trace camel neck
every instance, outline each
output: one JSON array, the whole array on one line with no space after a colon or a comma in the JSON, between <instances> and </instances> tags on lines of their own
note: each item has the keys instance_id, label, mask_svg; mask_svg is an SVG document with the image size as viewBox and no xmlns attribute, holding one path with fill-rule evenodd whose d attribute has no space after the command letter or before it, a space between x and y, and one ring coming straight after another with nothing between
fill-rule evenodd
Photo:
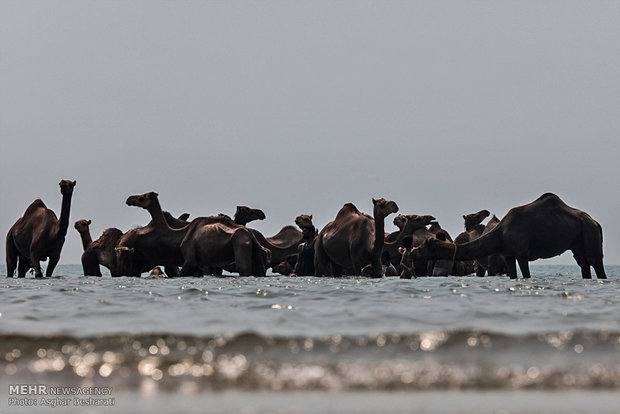
<instances>
[{"instance_id":1,"label":"camel neck","mask_svg":"<svg viewBox=\"0 0 620 414\"><path fill-rule=\"evenodd\" d=\"M385 238L385 228L384 217L375 218L375 238L373 248L373 256L380 257L382 252Z\"/></svg>"},{"instance_id":2,"label":"camel neck","mask_svg":"<svg viewBox=\"0 0 620 414\"><path fill-rule=\"evenodd\" d=\"M70 194L63 195L62 201L61 212L59 221L58 226L57 236L62 237L66 236L67 231L69 223L70 208L71 204L72 193Z\"/></svg>"},{"instance_id":3,"label":"camel neck","mask_svg":"<svg viewBox=\"0 0 620 414\"><path fill-rule=\"evenodd\" d=\"M310 242L313 240L314 240L316 232L316 228L312 225L309 226L305 228L311 229L311 230L307 232L311 234L312 235L308 235L304 234L302 241L305 242Z\"/></svg>"},{"instance_id":4,"label":"camel neck","mask_svg":"<svg viewBox=\"0 0 620 414\"><path fill-rule=\"evenodd\" d=\"M502 241L502 237L501 232L494 230L470 242L458 245L456 252L452 243L442 243L441 258L461 260L470 260L490 255L501 251Z\"/></svg>"},{"instance_id":5,"label":"camel neck","mask_svg":"<svg viewBox=\"0 0 620 414\"><path fill-rule=\"evenodd\" d=\"M92 238L89 230L88 227L85 231L81 232L80 233L83 249L86 250L92 242Z\"/></svg>"},{"instance_id":6,"label":"camel neck","mask_svg":"<svg viewBox=\"0 0 620 414\"><path fill-rule=\"evenodd\" d=\"M158 199L154 198L148 207L146 208L152 218L153 225L160 227L164 226L169 227L166 221L160 204Z\"/></svg>"}]
</instances>

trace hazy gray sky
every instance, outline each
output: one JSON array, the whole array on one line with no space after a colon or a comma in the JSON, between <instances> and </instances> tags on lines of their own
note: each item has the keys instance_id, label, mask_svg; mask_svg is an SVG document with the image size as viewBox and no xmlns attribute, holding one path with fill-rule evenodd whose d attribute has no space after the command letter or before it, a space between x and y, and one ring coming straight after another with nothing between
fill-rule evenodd
<instances>
[{"instance_id":1,"label":"hazy gray sky","mask_svg":"<svg viewBox=\"0 0 620 414\"><path fill-rule=\"evenodd\" d=\"M233 212L237 203L263 209L268 218L254 226L270 236L302 213L312 213L319 228L334 218L343 203L353 202L363 211L371 212L371 197L387 197L397 202L402 213L433 214L454 237L463 229L462 215L485 208L501 217L512 207L532 201L545 192L555 192L570 205L588 211L604 228L605 264L620 264L620 5L619 1L194 1L0 1L0 134L2 138L0 232L4 235L29 204L38 197L60 214L59 179L77 179L70 219L90 218L95 239L107 227L129 228L149 221L146 211L123 204L128 195L157 190L164 209L200 216ZM80 263L80 238L71 225L60 263ZM546 263L574 263L570 253Z\"/></svg>"}]
</instances>

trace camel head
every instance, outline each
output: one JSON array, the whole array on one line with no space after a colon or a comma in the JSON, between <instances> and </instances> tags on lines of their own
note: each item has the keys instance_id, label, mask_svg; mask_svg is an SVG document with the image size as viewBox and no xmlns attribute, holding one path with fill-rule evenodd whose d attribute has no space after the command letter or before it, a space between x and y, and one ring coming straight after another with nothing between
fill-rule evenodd
<instances>
[{"instance_id":1,"label":"camel head","mask_svg":"<svg viewBox=\"0 0 620 414\"><path fill-rule=\"evenodd\" d=\"M382 198L376 199L373 198L372 201L374 206L373 213L375 219L380 218L385 218L390 214L398 212L398 208L397 204L393 201Z\"/></svg>"},{"instance_id":2,"label":"camel head","mask_svg":"<svg viewBox=\"0 0 620 414\"><path fill-rule=\"evenodd\" d=\"M432 223L435 219L432 215L417 215L413 214L407 216L408 220L408 224L410 225L413 230L424 228L428 225Z\"/></svg>"},{"instance_id":3,"label":"camel head","mask_svg":"<svg viewBox=\"0 0 620 414\"><path fill-rule=\"evenodd\" d=\"M274 273L278 273L287 276L291 274L294 270L290 263L286 260L285 260L280 263L276 265L272 266L272 270Z\"/></svg>"},{"instance_id":4,"label":"camel head","mask_svg":"<svg viewBox=\"0 0 620 414\"><path fill-rule=\"evenodd\" d=\"M314 228L312 221L312 215L309 215L303 214L298 216L297 216L295 220L296 225L303 231L306 228L310 227Z\"/></svg>"},{"instance_id":5,"label":"camel head","mask_svg":"<svg viewBox=\"0 0 620 414\"><path fill-rule=\"evenodd\" d=\"M481 210L480 212L468 214L463 216L465 223L465 229L468 230L481 223L484 219L490 215L490 212L487 210Z\"/></svg>"},{"instance_id":6,"label":"camel head","mask_svg":"<svg viewBox=\"0 0 620 414\"><path fill-rule=\"evenodd\" d=\"M263 211L259 209L253 209L246 206L237 206L236 211L234 217L234 221L238 224L245 225L250 222L256 220L265 220L265 215Z\"/></svg>"},{"instance_id":7,"label":"camel head","mask_svg":"<svg viewBox=\"0 0 620 414\"><path fill-rule=\"evenodd\" d=\"M61 180L59 184L61 190L61 194L64 195L71 195L76 184L76 181L66 180Z\"/></svg>"},{"instance_id":8,"label":"camel head","mask_svg":"<svg viewBox=\"0 0 620 414\"><path fill-rule=\"evenodd\" d=\"M399 214L394 218L393 223L394 225L399 228L400 231L404 231L403 230L408 221L408 217L407 216L402 214Z\"/></svg>"},{"instance_id":9,"label":"camel head","mask_svg":"<svg viewBox=\"0 0 620 414\"><path fill-rule=\"evenodd\" d=\"M81 234L89 231L89 225L91 224L91 220L88 220L83 219L76 221L74 224L74 228Z\"/></svg>"},{"instance_id":10,"label":"camel head","mask_svg":"<svg viewBox=\"0 0 620 414\"><path fill-rule=\"evenodd\" d=\"M139 195L133 195L127 198L126 203L129 206L135 206L147 209L152 205L152 203L158 199L158 193L154 192L150 192Z\"/></svg>"}]
</instances>

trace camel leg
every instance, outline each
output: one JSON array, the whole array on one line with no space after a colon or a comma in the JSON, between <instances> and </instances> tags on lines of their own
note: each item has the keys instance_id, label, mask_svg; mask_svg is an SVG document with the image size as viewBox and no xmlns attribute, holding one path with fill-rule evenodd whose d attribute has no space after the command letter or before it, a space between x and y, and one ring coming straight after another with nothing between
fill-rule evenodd
<instances>
[{"instance_id":1,"label":"camel leg","mask_svg":"<svg viewBox=\"0 0 620 414\"><path fill-rule=\"evenodd\" d=\"M18 278L23 278L27 275L26 274L31 267L30 261L27 257L20 255L19 254L18 274Z\"/></svg>"},{"instance_id":2,"label":"camel leg","mask_svg":"<svg viewBox=\"0 0 620 414\"><path fill-rule=\"evenodd\" d=\"M168 276L169 277L178 277L179 275L179 271L177 266L175 265L167 265L163 268L165 268L165 272Z\"/></svg>"},{"instance_id":3,"label":"camel leg","mask_svg":"<svg viewBox=\"0 0 620 414\"><path fill-rule=\"evenodd\" d=\"M577 263L581 269L582 279L591 279L592 277L591 272L590 265L587 259L586 260L585 253L580 249L574 249L573 252L573 256Z\"/></svg>"},{"instance_id":4,"label":"camel leg","mask_svg":"<svg viewBox=\"0 0 620 414\"><path fill-rule=\"evenodd\" d=\"M46 269L46 277L51 277L56 266L59 261L60 257L59 253L58 255L54 255L49 257L49 260L48 265Z\"/></svg>"},{"instance_id":5,"label":"camel leg","mask_svg":"<svg viewBox=\"0 0 620 414\"><path fill-rule=\"evenodd\" d=\"M19 254L13 242L12 237L8 236L6 244L6 257L7 273L7 277L13 277L18 263L18 258Z\"/></svg>"},{"instance_id":6,"label":"camel leg","mask_svg":"<svg viewBox=\"0 0 620 414\"><path fill-rule=\"evenodd\" d=\"M34 270L35 279L36 278L44 277L43 276L40 263L40 262L37 257L33 254L31 254L30 260L31 266Z\"/></svg>"},{"instance_id":7,"label":"camel leg","mask_svg":"<svg viewBox=\"0 0 620 414\"><path fill-rule=\"evenodd\" d=\"M94 255L92 251L88 250L82 254L81 259L83 270L83 274L86 276L97 276L101 277L102 275L99 267L99 263L97 259L95 253Z\"/></svg>"},{"instance_id":8,"label":"camel leg","mask_svg":"<svg viewBox=\"0 0 620 414\"><path fill-rule=\"evenodd\" d=\"M512 279L517 279L516 259L514 257L510 257L506 256L505 258L508 276Z\"/></svg>"},{"instance_id":9,"label":"camel leg","mask_svg":"<svg viewBox=\"0 0 620 414\"><path fill-rule=\"evenodd\" d=\"M333 276L332 270L329 264L329 260L323 248L323 241L318 237L315 246L314 264L315 270L315 276L319 277L324 276Z\"/></svg>"},{"instance_id":10,"label":"camel leg","mask_svg":"<svg viewBox=\"0 0 620 414\"><path fill-rule=\"evenodd\" d=\"M523 278L527 278L528 279L531 277L529 269L529 264L527 259L517 259Z\"/></svg>"},{"instance_id":11,"label":"camel leg","mask_svg":"<svg viewBox=\"0 0 620 414\"><path fill-rule=\"evenodd\" d=\"M598 279L607 279L602 259L598 259L594 262L593 266L596 273Z\"/></svg>"},{"instance_id":12,"label":"camel leg","mask_svg":"<svg viewBox=\"0 0 620 414\"><path fill-rule=\"evenodd\" d=\"M198 271L198 266L186 260L182 267L181 272L181 276L197 276L199 272Z\"/></svg>"},{"instance_id":13,"label":"camel leg","mask_svg":"<svg viewBox=\"0 0 620 414\"><path fill-rule=\"evenodd\" d=\"M233 251L237 270L240 276L252 276L252 241L247 237L241 237L247 235L237 231L233 236Z\"/></svg>"}]
</instances>

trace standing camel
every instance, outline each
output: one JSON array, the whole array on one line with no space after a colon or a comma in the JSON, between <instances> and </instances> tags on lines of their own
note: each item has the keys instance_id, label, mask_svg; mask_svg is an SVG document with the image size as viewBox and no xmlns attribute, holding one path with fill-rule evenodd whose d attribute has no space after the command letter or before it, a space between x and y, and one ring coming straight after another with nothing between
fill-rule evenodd
<instances>
[{"instance_id":1,"label":"standing camel","mask_svg":"<svg viewBox=\"0 0 620 414\"><path fill-rule=\"evenodd\" d=\"M556 194L546 193L536 200L528 204L511 209L493 230L470 242L460 245L432 239L410 253L414 257L451 258L458 260L471 260L485 257L494 254L502 254L506 260L507 273L511 279L517 278L516 261L518 263L524 278L529 278L530 274L528 262L543 258L550 258L561 254L567 250L571 250L576 261L580 267L583 279L591 279L591 265L599 279L605 279L606 275L603 263L602 228L589 214L566 205Z\"/></svg>"},{"instance_id":2,"label":"standing camel","mask_svg":"<svg viewBox=\"0 0 620 414\"><path fill-rule=\"evenodd\" d=\"M385 219L388 215L399 211L396 202L381 198L376 200L373 198L373 218L361 213L352 203L347 203L342 207L333 221L329 223L320 231L315 244L315 276L339 276L353 272L353 276L367 274L372 277L382 277L381 257L385 238Z\"/></svg>"},{"instance_id":3,"label":"standing camel","mask_svg":"<svg viewBox=\"0 0 620 414\"><path fill-rule=\"evenodd\" d=\"M23 216L12 226L7 235L6 244L7 277L12 277L17 266L18 271L18 277L23 277L30 268L34 269L35 277L43 277L40 262L49 259L45 277L51 277L60 257L61 251L64 243L69 221L72 193L77 181L63 180L59 183L62 196L62 202L60 219L58 219L54 212L46 207L42 200L37 199L27 208Z\"/></svg>"}]
</instances>

